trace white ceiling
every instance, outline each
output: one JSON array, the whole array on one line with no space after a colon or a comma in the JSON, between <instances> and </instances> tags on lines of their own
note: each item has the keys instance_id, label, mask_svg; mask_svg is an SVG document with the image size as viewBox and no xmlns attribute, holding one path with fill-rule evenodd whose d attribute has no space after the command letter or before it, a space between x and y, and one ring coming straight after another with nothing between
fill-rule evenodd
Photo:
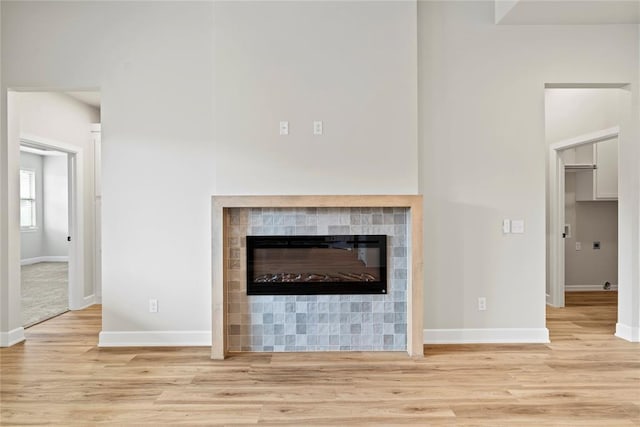
<instances>
[{"instance_id":1,"label":"white ceiling","mask_svg":"<svg viewBox=\"0 0 640 427\"><path fill-rule=\"evenodd\" d=\"M640 0L495 0L496 6L496 23L507 25L524 25L547 24L570 25L601 24L640 24Z\"/></svg>"},{"instance_id":2,"label":"white ceiling","mask_svg":"<svg viewBox=\"0 0 640 427\"><path fill-rule=\"evenodd\" d=\"M100 92L86 91L76 91L72 92L64 92L68 95L86 104L96 108L100 108Z\"/></svg>"}]
</instances>

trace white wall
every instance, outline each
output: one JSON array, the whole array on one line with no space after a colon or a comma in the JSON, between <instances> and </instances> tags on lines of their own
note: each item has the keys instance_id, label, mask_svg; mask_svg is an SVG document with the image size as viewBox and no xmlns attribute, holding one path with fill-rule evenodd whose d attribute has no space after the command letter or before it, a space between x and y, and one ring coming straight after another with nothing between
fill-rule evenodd
<instances>
[{"instance_id":1,"label":"white wall","mask_svg":"<svg viewBox=\"0 0 640 427\"><path fill-rule=\"evenodd\" d=\"M628 234L618 236L621 241L620 248L629 251L629 256L620 257L619 275L624 275L623 279L619 278L620 282L626 282L627 288L625 294L619 293L618 303L619 307L619 314L616 335L628 340L640 341L640 268L636 267L640 264L640 191L636 191L640 186L640 147L640 97L634 97L633 102L632 118L629 120L636 123L635 144L626 147L623 151L619 152L619 162L626 167L635 171L622 182L619 182L619 186L627 187L630 191L637 189L627 201L627 205L632 207L628 212L626 208L620 216L625 225L629 223L633 226L622 228L619 224L619 233L623 231ZM638 59L637 74L640 82L640 24L636 27L638 35L638 45L636 49ZM619 204L619 209L623 208Z\"/></svg>"},{"instance_id":2,"label":"white wall","mask_svg":"<svg viewBox=\"0 0 640 427\"><path fill-rule=\"evenodd\" d=\"M420 138L421 145L420 182L425 201L425 326L428 337L447 337L447 331L474 328L519 328L538 331L545 327L545 163L547 155L545 140L544 83L567 83L590 82L602 83L631 82L634 100L638 98L638 30L636 25L582 26L493 26L493 5L489 2L419 2ZM502 218L520 218L525 220L525 235L501 235ZM622 227L637 223L637 206L623 206L622 199L620 208L632 212ZM637 143L637 129L629 129L630 140L620 142L627 149ZM478 312L476 302L479 296L487 296L487 312ZM626 266L629 272L638 270L638 250L634 249L635 264ZM627 177L632 174L630 164L620 165ZM621 276L621 282L626 279L629 293L632 286L630 278ZM633 161L637 164L639 157L634 153ZM626 196L633 191L626 186Z\"/></svg>"},{"instance_id":3,"label":"white wall","mask_svg":"<svg viewBox=\"0 0 640 427\"><path fill-rule=\"evenodd\" d=\"M213 141L213 75L212 4L208 2L2 2L2 48L3 87L99 88L101 92L103 187L103 331L210 331L210 196L215 193L213 166L217 155ZM156 314L148 313L148 298L158 298L160 311ZM36 55L24 55L24 52L40 52Z\"/></svg>"},{"instance_id":4,"label":"white wall","mask_svg":"<svg viewBox=\"0 0 640 427\"><path fill-rule=\"evenodd\" d=\"M615 88L571 88L567 89L557 88L547 88L545 92L545 138L549 144L597 131L620 125L621 106L623 89Z\"/></svg>"},{"instance_id":5,"label":"white wall","mask_svg":"<svg viewBox=\"0 0 640 427\"><path fill-rule=\"evenodd\" d=\"M44 220L43 185L44 168L43 167L43 157L32 153L20 152L20 169L25 169L34 170L36 178L35 188L36 196L36 224L37 228L29 230L21 230L20 236L21 238L20 252L21 260L37 258L44 256L43 240Z\"/></svg>"},{"instance_id":6,"label":"white wall","mask_svg":"<svg viewBox=\"0 0 640 427\"><path fill-rule=\"evenodd\" d=\"M623 115L621 132L619 142L619 181L618 185L619 199L618 207L619 213L618 235L619 239L619 267L618 271L619 289L618 303L619 313L616 329L616 335L627 340L640 341L640 167L640 119L640 98L638 94L638 84L632 85L626 91L630 94L631 108L630 118ZM639 46L636 46L629 51L636 53L636 62L640 64ZM640 26L635 26L636 34L636 39L640 39ZM640 80L640 67L636 65L636 75Z\"/></svg>"},{"instance_id":7,"label":"white wall","mask_svg":"<svg viewBox=\"0 0 640 427\"><path fill-rule=\"evenodd\" d=\"M5 303L0 302L0 345L6 346L9 342L8 333L10 327L8 303L9 297L8 259L7 255L8 245L8 208L7 204L8 182L4 177L8 176L7 149L6 144L1 142L5 131L8 131L5 116L6 112L7 100L3 90L0 94L0 133L0 167L0 192L0 301L6 301ZM0 64L0 83L2 80L2 67ZM0 6L0 24L2 20L2 9ZM2 42L1 29L0 31L0 46Z\"/></svg>"},{"instance_id":8,"label":"white wall","mask_svg":"<svg viewBox=\"0 0 640 427\"><path fill-rule=\"evenodd\" d=\"M273 4L292 18L305 17L307 25L285 20L281 24L300 31L309 43L320 49L315 57L286 32L263 34L256 31L246 35L247 46L238 43L238 55L261 53L250 43L261 43L261 37L296 49L290 55L282 53L284 62L271 61L267 56L277 53L277 44L253 59L261 97L279 106L271 120L259 116L271 113L268 105L248 113L248 119L238 122L243 112L230 103L228 112L219 112L224 119L235 120L236 127L228 131L220 124L219 132L232 138L214 142L214 99L232 101L229 93L215 94L213 61L233 39L220 39L214 47L213 3L149 2L133 3L94 2L88 3L3 3L5 55L5 86L100 87L102 93L103 161L103 331L205 331L210 329L210 195L222 192L293 192L314 193L416 192L415 96L415 11L405 5L375 5L370 11L365 4L333 5L335 14L315 4L311 10L289 3ZM263 149L274 141L265 132L276 129L281 114L291 122L291 134L286 142L292 151L286 160L273 155L284 150ZM315 147L299 133L311 118L325 120L325 134ZM235 25L242 25L244 19L267 28L251 10L241 13L221 7ZM238 84L229 83L249 109L257 99ZM160 313L148 314L148 298L159 299ZM326 67L320 72L304 64L313 58ZM315 83L319 84L311 99L301 92ZM46 54L25 58L20 52L35 50ZM382 76L370 78L375 67L381 68ZM298 82L286 73L302 73ZM332 147L340 149L333 156L325 155ZM276 9L262 11L275 19ZM242 83L251 76L239 75L237 83ZM388 54L399 64L385 63ZM295 63L296 55L304 55L305 60ZM357 29L366 25L367 32L361 35ZM217 188L215 179L226 177ZM318 160L325 162L322 169L315 165ZM277 66L286 75L278 77ZM380 119L389 113L388 123Z\"/></svg>"},{"instance_id":9,"label":"white wall","mask_svg":"<svg viewBox=\"0 0 640 427\"><path fill-rule=\"evenodd\" d=\"M216 187L219 194L417 194L417 87L416 4L412 1L399 2L216 2L214 8L214 34L215 82L214 91L216 154ZM324 136L313 136L313 120L323 120ZM289 120L290 135L279 136L278 122Z\"/></svg>"},{"instance_id":10,"label":"white wall","mask_svg":"<svg viewBox=\"0 0 640 427\"><path fill-rule=\"evenodd\" d=\"M68 256L68 244L67 240L69 224L68 219L68 188L67 155L63 156L48 156L44 157L44 168L43 189L44 203L43 242L44 252L46 256L58 257L64 257Z\"/></svg>"},{"instance_id":11,"label":"white wall","mask_svg":"<svg viewBox=\"0 0 640 427\"><path fill-rule=\"evenodd\" d=\"M328 13L329 8L343 7L324 1L312 15L293 2L274 5L285 8L284 16L308 19L305 24L279 20L286 30L299 30L322 55L310 56L296 35L259 21L258 12L275 19L262 5L237 16L235 6L206 2L2 2L2 91L9 87L100 88L102 95L103 149L103 331L207 331L210 327L210 196L215 193L284 192L325 193L348 192L412 192L415 188L415 164L411 158L411 118L398 116L412 113L410 58L412 26L406 3L389 10L390 23L381 20L380 10L392 6L366 3L344 5L344 13ZM636 118L639 42L637 26L494 26L492 2L422 2L418 3L419 189L425 196L426 219L425 240L425 326L430 329L521 328L539 337L544 327L545 179L544 82L631 82ZM334 164L341 167L359 153L379 167L383 151L390 161L386 171L355 163L355 173L316 168L315 159L327 157L306 138L296 136L316 117L326 121L324 147L342 149ZM226 16L235 16L271 32L259 39L254 31L239 35L234 27L221 34L214 19L214 8ZM621 286L631 292L633 277L638 278L638 227L629 239L628 275L620 275ZM257 95L229 82L230 88L221 87L230 70L214 62L219 56L252 69L237 69L237 82L249 82ZM526 234L501 236L501 218L525 218ZM621 228L638 222L639 201L621 198L620 209L629 211L620 224ZM266 136L282 118L291 122L289 139ZM228 99L233 87L246 105L230 103L228 112L219 112L219 99ZM630 143L620 149L630 159L620 167L627 172L640 158ZM280 162L280 144L287 146L292 159L307 159L304 167ZM349 95L365 96L372 84L385 83L364 107ZM381 29L367 40L357 34L360 27L370 32L369 14ZM3 133L2 147L3 167L10 164L12 152ZM637 173L620 186L629 195L640 183ZM476 310L478 296L487 296L488 310L481 313ZM273 166L293 167L297 174L274 174ZM148 298L159 299L159 313L148 313ZM398 68L382 62L376 53L399 60ZM343 49L331 32L347 36ZM232 121L235 130L218 121L219 115ZM255 53L253 58L234 57L234 53ZM277 51L280 45L293 50L291 55ZM397 101L392 112L383 104ZM244 110L251 121L240 122ZM13 290L3 283L2 295ZM628 134L636 142L636 128ZM5 187L8 198L14 187ZM346 85L333 90L333 83Z\"/></svg>"},{"instance_id":12,"label":"white wall","mask_svg":"<svg viewBox=\"0 0 640 427\"><path fill-rule=\"evenodd\" d=\"M21 297L20 286L20 254L18 249L20 240L19 219L19 163L20 159L19 142L19 106L16 93L6 93L4 87L0 98L2 105L1 110L6 111L0 118L2 126L0 150L2 154L2 176L0 180L3 207L0 211L2 237L0 243L2 258L0 262L1 269L0 297L0 346L8 346L24 340L24 335L19 301ZM4 59L0 64L0 68L5 63ZM10 146L7 141L15 141ZM4 70L0 77L4 78ZM1 13L3 20L6 15Z\"/></svg>"}]
</instances>

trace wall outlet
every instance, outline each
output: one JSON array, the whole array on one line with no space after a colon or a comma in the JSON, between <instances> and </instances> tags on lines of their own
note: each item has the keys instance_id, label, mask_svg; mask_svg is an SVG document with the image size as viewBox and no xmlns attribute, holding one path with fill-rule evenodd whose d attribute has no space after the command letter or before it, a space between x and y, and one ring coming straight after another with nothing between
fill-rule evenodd
<instances>
[{"instance_id":1,"label":"wall outlet","mask_svg":"<svg viewBox=\"0 0 640 427\"><path fill-rule=\"evenodd\" d=\"M511 223L510 219L504 219L502 223L502 230L503 234L507 234L511 233Z\"/></svg>"},{"instance_id":2,"label":"wall outlet","mask_svg":"<svg viewBox=\"0 0 640 427\"><path fill-rule=\"evenodd\" d=\"M486 309L486 297L479 297L478 300L478 310L481 311L485 311Z\"/></svg>"},{"instance_id":3,"label":"wall outlet","mask_svg":"<svg viewBox=\"0 0 640 427\"><path fill-rule=\"evenodd\" d=\"M158 300L156 299L150 299L149 302L149 312L152 313L157 313L158 311Z\"/></svg>"},{"instance_id":4,"label":"wall outlet","mask_svg":"<svg viewBox=\"0 0 640 427\"><path fill-rule=\"evenodd\" d=\"M581 251L582 248L581 243L582 242L577 242L575 243L576 251Z\"/></svg>"}]
</instances>

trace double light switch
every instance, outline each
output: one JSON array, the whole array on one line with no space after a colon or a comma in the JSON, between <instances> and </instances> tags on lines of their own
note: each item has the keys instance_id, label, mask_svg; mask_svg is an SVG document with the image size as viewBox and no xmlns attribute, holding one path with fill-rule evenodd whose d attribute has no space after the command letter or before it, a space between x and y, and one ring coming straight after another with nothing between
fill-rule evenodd
<instances>
[{"instance_id":1,"label":"double light switch","mask_svg":"<svg viewBox=\"0 0 640 427\"><path fill-rule=\"evenodd\" d=\"M503 234L524 234L525 228L524 220L518 219L512 220L508 219L504 219L502 225L502 230Z\"/></svg>"},{"instance_id":2,"label":"double light switch","mask_svg":"<svg viewBox=\"0 0 640 427\"><path fill-rule=\"evenodd\" d=\"M323 135L323 122L321 121L314 121L313 124L313 135L318 136ZM279 124L279 134L282 135L289 135L289 122L287 121L280 121Z\"/></svg>"}]
</instances>

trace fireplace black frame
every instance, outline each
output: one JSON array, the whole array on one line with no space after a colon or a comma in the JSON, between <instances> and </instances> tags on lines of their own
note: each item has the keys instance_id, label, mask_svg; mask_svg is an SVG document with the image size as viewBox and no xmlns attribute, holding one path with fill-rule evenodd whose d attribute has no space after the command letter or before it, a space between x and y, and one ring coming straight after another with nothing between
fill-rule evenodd
<instances>
[{"instance_id":1,"label":"fireplace black frame","mask_svg":"<svg viewBox=\"0 0 640 427\"><path fill-rule=\"evenodd\" d=\"M247 284L247 295L322 295L341 294L345 295L354 294L387 294L387 235L289 235L279 236L246 236ZM376 248L379 250L380 276L380 281L350 281L286 282L254 282L254 249L265 248L319 248L337 244L349 245L355 249L362 247Z\"/></svg>"}]
</instances>

